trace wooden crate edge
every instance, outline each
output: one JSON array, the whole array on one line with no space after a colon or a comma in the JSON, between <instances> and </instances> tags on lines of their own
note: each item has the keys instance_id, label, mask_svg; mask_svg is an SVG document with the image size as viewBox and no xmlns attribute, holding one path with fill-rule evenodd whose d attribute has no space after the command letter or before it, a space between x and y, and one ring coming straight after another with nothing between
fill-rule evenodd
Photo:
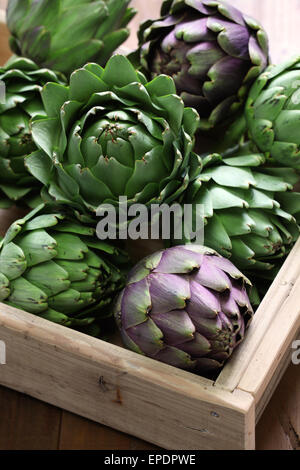
<instances>
[{"instance_id":1,"label":"wooden crate edge","mask_svg":"<svg viewBox=\"0 0 300 470\"><path fill-rule=\"evenodd\" d=\"M286 357L290 354L290 361L292 358L292 351L291 346L293 341L297 339L300 331L300 305L299 301L300 283L300 276L290 294L282 305L265 335L264 340L258 347L255 352L247 369L241 378L238 388L251 393L257 404L261 400L267 388L274 377L279 374L284 366Z\"/></svg>"},{"instance_id":2,"label":"wooden crate edge","mask_svg":"<svg viewBox=\"0 0 300 470\"><path fill-rule=\"evenodd\" d=\"M255 314L253 321L247 333L244 341L235 352L219 376L215 385L229 391L237 389L243 377L246 374L254 360L255 354L258 349L264 342L269 330L274 321L280 314L281 309L284 304L290 297L295 284L300 277L300 261L298 264L295 260L300 259L300 237L295 246L283 265L280 271ZM286 334L290 337L296 332L293 332L294 325L291 323ZM300 319L300 315L296 311L296 316Z\"/></svg>"},{"instance_id":3,"label":"wooden crate edge","mask_svg":"<svg viewBox=\"0 0 300 470\"><path fill-rule=\"evenodd\" d=\"M254 447L255 420L254 403L253 397L248 393L238 390L232 394L214 387L210 381L199 380L188 373L178 374L178 370L119 348L68 330L25 313L0 304L0 337L7 343L7 364L0 367L0 383L4 385L93 420L136 436L165 448L207 449L230 448L242 449ZM103 359L104 350L112 352L111 361ZM70 345L70 338L75 334L76 344ZM6 315L18 316L9 322ZM56 340L51 336L56 329ZM87 342L89 349L83 354ZM7 314L3 315L3 306ZM101 376L103 383L98 383ZM122 354L121 358L115 355Z\"/></svg>"},{"instance_id":4,"label":"wooden crate edge","mask_svg":"<svg viewBox=\"0 0 300 470\"><path fill-rule=\"evenodd\" d=\"M143 375L143 379L150 381L157 380L161 386L172 387L178 392L183 391L188 388L186 392L193 398L201 398L201 392L204 400L208 398L212 403L218 402L221 396L227 397L222 404L241 411L232 398L232 394L216 387L213 381L186 371L173 367L123 348L114 344L94 338L74 330L53 323L0 302L0 333L4 328L22 336L27 340L33 339L41 345L46 344L58 350L79 356L87 362L103 363L107 367L111 367L118 373L128 369L132 375L137 376Z\"/></svg>"},{"instance_id":5,"label":"wooden crate edge","mask_svg":"<svg viewBox=\"0 0 300 470\"><path fill-rule=\"evenodd\" d=\"M286 371L291 363L291 350L288 348L277 367L276 370L264 391L261 397L257 402L255 406L256 424L258 423L263 413L269 402L276 390L280 382ZM295 336L295 340L300 340L300 330Z\"/></svg>"}]
</instances>

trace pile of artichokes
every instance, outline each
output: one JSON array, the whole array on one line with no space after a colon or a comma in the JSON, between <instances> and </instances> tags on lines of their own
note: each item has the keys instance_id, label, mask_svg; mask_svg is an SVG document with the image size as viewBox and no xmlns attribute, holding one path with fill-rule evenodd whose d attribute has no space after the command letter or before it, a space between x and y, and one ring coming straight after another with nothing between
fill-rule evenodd
<instances>
[{"instance_id":1,"label":"pile of artichokes","mask_svg":"<svg viewBox=\"0 0 300 470\"><path fill-rule=\"evenodd\" d=\"M35 115L44 115L45 111L41 95L41 91L46 82L61 83L61 77L50 69L41 69L30 59L14 57L5 66L0 68L0 79L5 86L6 92L5 102L0 103L0 146L1 150L0 163L1 170L0 175L0 208L8 208L15 202L20 200L30 205L30 201L41 189L39 182L29 174L24 165L24 157L37 149L31 134L30 121Z\"/></svg>"},{"instance_id":2,"label":"pile of artichokes","mask_svg":"<svg viewBox=\"0 0 300 470\"><path fill-rule=\"evenodd\" d=\"M268 62L268 38L261 26L254 20L223 1L207 0L164 0L161 10L161 18L154 21L150 20L141 25L139 32L140 47L133 56L152 77L162 73L173 76L178 92L188 106L192 106L198 110L202 119L200 124L201 128L209 128L227 119L239 110L242 105L249 87L266 67Z\"/></svg>"},{"instance_id":3,"label":"pile of artichokes","mask_svg":"<svg viewBox=\"0 0 300 470\"><path fill-rule=\"evenodd\" d=\"M163 0L160 18L143 22L138 33L139 47L127 56L114 53L129 35L128 25L136 12L130 5L130 0L9 0L7 14L11 49L15 54L0 70L1 90L6 89L0 105L0 208L7 209L14 204L28 208L28 215L12 224L0 244L0 301L43 318L103 338L111 327L113 316L126 346L136 352L174 366L204 374L220 369L243 339L256 307L272 282L299 236L300 194L294 191L300 168L300 56L279 65L270 65L267 33L259 23L222 0ZM165 249L151 254L134 266L127 253L128 246L121 239L101 241L96 235L98 207L109 204L120 210L119 198L126 196L128 207L142 203L148 212L154 204L192 204L193 216L200 216L204 224L204 247L185 236L178 240L172 232Z\"/></svg>"},{"instance_id":4,"label":"pile of artichokes","mask_svg":"<svg viewBox=\"0 0 300 470\"><path fill-rule=\"evenodd\" d=\"M127 8L131 0L29 0L12 0L8 2L7 15L7 24L11 34L10 45L13 52L21 56L27 57L36 62L40 68L47 67L61 72L69 76L74 70L89 61L95 61L103 66L112 54L129 36L130 32L127 26L137 12L132 8Z\"/></svg>"},{"instance_id":5,"label":"pile of artichokes","mask_svg":"<svg viewBox=\"0 0 300 470\"><path fill-rule=\"evenodd\" d=\"M57 323L73 327L84 327L96 323L107 316L106 307L110 304L115 293L123 286L124 276L118 266L127 261L126 255L116 248L99 240L95 240L95 231L93 227L84 226L71 220L62 210L57 213L51 213L46 206L41 205L24 217L11 225L0 245L0 299L8 304L33 313Z\"/></svg>"}]
</instances>

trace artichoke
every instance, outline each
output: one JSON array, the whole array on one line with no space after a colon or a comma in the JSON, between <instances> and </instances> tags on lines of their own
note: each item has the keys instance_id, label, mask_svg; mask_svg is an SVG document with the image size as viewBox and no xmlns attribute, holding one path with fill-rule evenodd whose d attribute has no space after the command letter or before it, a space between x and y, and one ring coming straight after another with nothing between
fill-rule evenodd
<instances>
[{"instance_id":1,"label":"artichoke","mask_svg":"<svg viewBox=\"0 0 300 470\"><path fill-rule=\"evenodd\" d=\"M62 210L55 213L49 211L42 205L23 218L13 223L0 244L0 301L57 323L74 328L83 328L92 325L94 329L97 324L111 313L109 306L114 296L123 286L124 277L118 266L127 261L126 255L115 247L96 239L94 229L89 226L73 222Z\"/></svg>"},{"instance_id":2,"label":"artichoke","mask_svg":"<svg viewBox=\"0 0 300 470\"><path fill-rule=\"evenodd\" d=\"M300 134L299 130L300 108L300 55L278 66L271 66L257 79L250 92L246 104L246 117L250 136L261 151L266 153L270 157L281 165L300 169Z\"/></svg>"},{"instance_id":3,"label":"artichoke","mask_svg":"<svg viewBox=\"0 0 300 470\"><path fill-rule=\"evenodd\" d=\"M141 25L139 33L139 48L130 58L135 63L140 63L144 70L153 76L164 73L173 77L177 90L187 106L191 106L197 109L201 118L201 129L209 129L227 121L243 106L249 87L253 82L266 67L268 63L268 40L265 32L257 22L226 3L218 0L165 0L161 9L162 18L154 21L147 21Z\"/></svg>"},{"instance_id":4,"label":"artichoke","mask_svg":"<svg viewBox=\"0 0 300 470\"><path fill-rule=\"evenodd\" d=\"M185 108L181 99L175 95L174 81L168 76L158 76L152 82L147 82L144 76L135 70L129 61L124 56L116 55L111 58L104 69L95 64L88 64L71 75L69 88L56 84L47 84L42 92L43 100L48 117L38 116L33 119L32 126L33 137L40 150L29 156L26 162L31 173L45 185L44 197L56 202L71 206L79 218L93 216L101 204L110 203L118 206L120 196L127 196L129 205L133 203L141 203L145 204L167 202L174 200L181 194L199 171L200 159L192 151L195 133L199 120L198 114L193 109Z\"/></svg>"},{"instance_id":5,"label":"artichoke","mask_svg":"<svg viewBox=\"0 0 300 470\"><path fill-rule=\"evenodd\" d=\"M129 349L177 367L203 372L220 368L231 355L233 351L244 338L245 329L251 320L253 313L246 290L246 285L250 284L246 277L228 260L220 256L211 249L191 244L193 245L174 247L151 255L143 260L129 273L126 286L115 303L114 314L125 344Z\"/></svg>"},{"instance_id":6,"label":"artichoke","mask_svg":"<svg viewBox=\"0 0 300 470\"><path fill-rule=\"evenodd\" d=\"M265 165L266 157L262 154L256 153L252 145L248 142L237 148L229 150L222 157L216 154L207 156L203 161L203 171L191 185L185 196L184 202L203 205L206 225L204 232L204 244L216 250L222 255L231 259L233 263L255 283L256 273L260 276L269 276L267 272L273 270L290 250L299 237L299 227L296 222L300 220L300 193L291 192L298 179L296 172L292 168L272 167Z\"/></svg>"},{"instance_id":7,"label":"artichoke","mask_svg":"<svg viewBox=\"0 0 300 470\"><path fill-rule=\"evenodd\" d=\"M7 24L11 33L10 46L15 53L32 59L41 67L48 67L62 72L67 75L91 60L104 64L112 54L129 36L129 31L126 27L136 12L133 8L127 8L131 0L9 0L7 14Z\"/></svg>"},{"instance_id":8,"label":"artichoke","mask_svg":"<svg viewBox=\"0 0 300 470\"><path fill-rule=\"evenodd\" d=\"M43 86L49 81L59 83L61 79L55 72L45 69L39 69L37 65L27 58L13 58L4 67L0 68L0 79L5 86L6 95L0 106L0 208L6 208L18 201L32 198L39 190L40 184L29 174L24 165L24 158L36 149L31 133L30 120L34 115L45 115L44 109L40 93Z\"/></svg>"}]
</instances>

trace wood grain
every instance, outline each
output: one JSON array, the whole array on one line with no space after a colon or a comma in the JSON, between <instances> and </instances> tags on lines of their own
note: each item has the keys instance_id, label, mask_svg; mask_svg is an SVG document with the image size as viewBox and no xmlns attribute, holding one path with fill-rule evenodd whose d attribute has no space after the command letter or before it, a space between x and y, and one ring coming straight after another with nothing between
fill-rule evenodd
<instances>
[{"instance_id":1,"label":"wood grain","mask_svg":"<svg viewBox=\"0 0 300 470\"><path fill-rule=\"evenodd\" d=\"M271 399L274 394L274 391L276 391L284 376L288 371L291 367L296 373L296 369L293 366L291 362L291 355L293 350L289 347L286 352L282 358L279 365L279 372L273 374L273 375L269 381L267 386L262 396L256 406L256 424L261 420L263 414ZM295 384L300 380L300 375L298 370L298 378L295 374ZM288 389L286 392L288 393Z\"/></svg>"},{"instance_id":2,"label":"wood grain","mask_svg":"<svg viewBox=\"0 0 300 470\"><path fill-rule=\"evenodd\" d=\"M0 450L7 449L11 450L30 449L50 449L55 448L59 449L108 450L112 449L119 450L154 450L159 448L132 437L64 411L62 413L60 437L57 441L57 447L55 447L55 432L50 432L54 424L48 422L48 426L40 444L40 433L41 425L36 425L38 414L45 416L45 408L60 410L1 386L0 391L0 411L2 419L0 421ZM300 406L298 398L300 394L300 376L296 366L291 365L286 373L256 428L256 450L299 450L300 422ZM30 420L24 412L24 408L30 409ZM36 403L40 404L38 409Z\"/></svg>"},{"instance_id":3,"label":"wood grain","mask_svg":"<svg viewBox=\"0 0 300 470\"><path fill-rule=\"evenodd\" d=\"M256 446L257 450L300 450L300 381L299 366L295 366L291 365L280 384L276 392L270 402L257 427Z\"/></svg>"},{"instance_id":4,"label":"wood grain","mask_svg":"<svg viewBox=\"0 0 300 470\"><path fill-rule=\"evenodd\" d=\"M265 350L261 357L263 360L262 366L264 373L266 372L265 364L267 360L276 360L275 355L271 354L278 346L279 334L281 341L293 341L292 334L296 335L300 325L300 308L297 301L298 295L298 291L293 287L300 277L300 238L286 261L255 314L254 318L245 339L221 373L217 380L218 385L228 390L234 390L240 383L244 374L250 383L253 378L258 384L259 378L262 382L265 378L258 374L262 369L258 370L259 364L256 358L256 354L260 346L264 347L267 335L268 339L269 353L265 357ZM283 303L292 301L294 309L293 324L289 323L290 318L284 309ZM271 327L273 331L275 320L278 327L276 338L269 333ZM288 330L286 337L283 333L286 326ZM270 346L271 342L274 347Z\"/></svg>"},{"instance_id":5,"label":"wood grain","mask_svg":"<svg viewBox=\"0 0 300 470\"><path fill-rule=\"evenodd\" d=\"M0 448L14 449L21 448L38 448L51 449L56 447L63 449L71 448L120 449L143 448L151 445L66 412L62 413L60 440L56 442L57 434L57 426L52 409L61 414L57 409L21 394L1 388L0 393ZM300 419L299 401L300 391L300 375L296 366L290 366L275 394L265 411L257 427L256 449L299 449ZM274 62L284 60L288 54L300 53L299 23L300 0L291 0L284 2L280 0L231 0L231 3L241 8L262 22L269 34L271 45L271 55ZM127 43L130 48L135 47L137 42L135 31L139 21L150 17L157 17L161 0L133 0L133 4L139 8L139 14L134 21L131 36ZM4 63L10 55L7 39L7 32L3 27L0 31L0 63ZM20 217L21 213L12 212L6 214L11 220ZM0 8L6 5L6 0L0 0ZM0 225L2 232L5 227Z\"/></svg>"},{"instance_id":6,"label":"wood grain","mask_svg":"<svg viewBox=\"0 0 300 470\"><path fill-rule=\"evenodd\" d=\"M120 450L151 450L158 449L158 447L107 427L75 415L64 411L62 415L61 428L59 446L59 450L111 450L115 449Z\"/></svg>"},{"instance_id":7,"label":"wood grain","mask_svg":"<svg viewBox=\"0 0 300 470\"><path fill-rule=\"evenodd\" d=\"M61 411L57 408L43 403L28 396L16 392L0 386L0 450L10 449L11 450L53 450L57 448L59 440L60 431Z\"/></svg>"},{"instance_id":8,"label":"wood grain","mask_svg":"<svg viewBox=\"0 0 300 470\"><path fill-rule=\"evenodd\" d=\"M238 385L238 388L251 393L255 398L256 403L259 402L266 388L267 384L276 372L282 356L290 350L290 358L292 355L291 343L298 337L300 330L300 306L299 302L300 282L299 278L292 290L290 296L286 300L270 326L267 333L255 353L246 371Z\"/></svg>"},{"instance_id":9,"label":"wood grain","mask_svg":"<svg viewBox=\"0 0 300 470\"><path fill-rule=\"evenodd\" d=\"M1 339L5 341L7 349L7 364L1 367L0 383L75 413L168 449L254 449L255 412L251 394L236 390L233 394L214 387L211 381L166 365L88 336L51 323L37 317L2 304L0 308L0 325Z\"/></svg>"}]
</instances>

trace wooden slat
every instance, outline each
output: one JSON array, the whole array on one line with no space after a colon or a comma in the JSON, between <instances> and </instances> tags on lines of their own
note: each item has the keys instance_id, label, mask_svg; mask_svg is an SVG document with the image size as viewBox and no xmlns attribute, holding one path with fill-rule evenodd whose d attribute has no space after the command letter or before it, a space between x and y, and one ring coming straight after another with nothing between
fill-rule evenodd
<instances>
[{"instance_id":1,"label":"wooden slat","mask_svg":"<svg viewBox=\"0 0 300 470\"><path fill-rule=\"evenodd\" d=\"M148 443L135 438L94 422L85 419L68 412L64 411L62 415L61 428L59 444L59 450L106 450L110 449L125 450L153 450L158 449L157 447Z\"/></svg>"},{"instance_id":2,"label":"wooden slat","mask_svg":"<svg viewBox=\"0 0 300 470\"><path fill-rule=\"evenodd\" d=\"M241 0L232 0L230 1L251 14L262 22L265 26L271 38L271 46L272 56L275 61L284 60L287 54L295 53L299 53L300 48L298 30L299 15L298 15L300 0L289 0L289 8L284 8L284 14L281 0ZM140 12L133 25L133 31L128 43L129 48L135 48L136 42L135 30L139 20L150 17L157 17L161 0L149 0L149 2L141 2L141 0L133 0L132 4L136 4L139 8ZM6 29L2 27L0 30L0 63L4 63L10 55L8 48L7 36L8 36ZM76 441L70 439L70 432L64 428L64 442L74 446L89 445L86 438L82 437ZM65 426L70 428L75 425L76 419L72 414L74 419L66 418ZM251 412L246 417L251 422L243 426L252 428L253 416L251 419ZM264 400L267 401L269 396L268 386L264 392ZM295 399L292 408L295 412L295 416L300 416L295 407ZM253 446L253 435L250 440L252 441L244 445L249 447ZM281 448L283 443L278 441L275 448ZM263 394L258 406L263 407ZM5 0L0 0L0 8L6 3ZM11 219L20 217L15 214L10 214ZM285 398L282 395L282 400L292 395L285 392ZM265 427L264 433L266 433L271 428ZM252 326L249 335L254 335ZM238 367L240 376L242 372L242 368ZM226 382L225 372L222 378ZM258 438L262 436L258 430ZM83 434L87 433L88 425ZM98 444L94 441L92 445L95 446ZM286 285L286 291L291 289ZM222 385L222 380L220 380L218 385ZM274 381L275 375L272 380L276 383L278 378ZM271 421L275 427L275 420ZM78 424L79 436L80 434L80 427ZM294 397L299 395L299 388L298 395L295 392ZM268 445L268 436L266 436L266 440ZM36 355L40 349L36 349ZM22 390L23 384L19 385ZM233 376L233 381L237 378ZM298 426L298 432L300 425L296 423ZM282 438L286 435L283 433ZM277 32L280 31L280 36ZM233 359L232 364L235 364ZM226 371L229 372L229 367ZM67 416L69 414L63 413ZM0 229L3 228L3 224ZM294 369L293 373L296 373Z\"/></svg>"},{"instance_id":3,"label":"wooden slat","mask_svg":"<svg viewBox=\"0 0 300 470\"><path fill-rule=\"evenodd\" d=\"M256 423L258 423L270 400L273 395L277 389L278 386L285 373L291 364L291 348L288 348L281 360L280 363L276 369L276 371L273 375L260 399L256 404ZM300 340L300 337L297 338ZM293 370L296 372L296 369ZM299 429L300 432L300 426Z\"/></svg>"},{"instance_id":4,"label":"wooden slat","mask_svg":"<svg viewBox=\"0 0 300 470\"><path fill-rule=\"evenodd\" d=\"M274 325L274 320L279 316L280 308L289 297L295 283L300 277L300 238L292 251L254 316L254 318L246 335L245 339L221 373L216 381L217 385L227 390L231 391L236 389L246 371L249 371L249 367L255 370L254 356L261 343L265 343L266 336L270 329L271 325ZM293 333L296 334L294 322L300 322L300 315L296 301L294 298L294 315L293 322L289 315L284 321L284 329L280 323L278 333L284 341L291 341ZM290 319L291 323L287 324ZM274 350L270 349L271 353Z\"/></svg>"},{"instance_id":5,"label":"wooden slat","mask_svg":"<svg viewBox=\"0 0 300 470\"><path fill-rule=\"evenodd\" d=\"M61 410L49 405L43 403L28 396L16 392L0 386L0 450L10 449L11 450L54 450L58 448L60 429Z\"/></svg>"},{"instance_id":6,"label":"wooden slat","mask_svg":"<svg viewBox=\"0 0 300 470\"><path fill-rule=\"evenodd\" d=\"M299 366L295 366L291 365L288 370L265 411L257 427L256 438L256 446L257 450L300 450L300 404L299 400L300 394L300 381Z\"/></svg>"},{"instance_id":7,"label":"wooden slat","mask_svg":"<svg viewBox=\"0 0 300 470\"><path fill-rule=\"evenodd\" d=\"M252 394L258 404L274 374L280 372L279 364L285 353L290 349L290 354L292 357L292 352L291 345L294 339L297 338L300 331L300 305L299 301L300 283L300 276L288 297L280 308L278 313L274 318L268 329L267 333L255 352L249 365L238 385L239 388Z\"/></svg>"},{"instance_id":8,"label":"wooden slat","mask_svg":"<svg viewBox=\"0 0 300 470\"><path fill-rule=\"evenodd\" d=\"M0 338L6 342L7 350L7 364L0 367L0 383L75 413L168 449L237 449L254 448L255 415L252 397L247 393L236 391L232 394L214 387L211 381L160 363L115 346L54 324L2 304L0 308ZM102 383L98 384L101 376Z\"/></svg>"}]
</instances>

